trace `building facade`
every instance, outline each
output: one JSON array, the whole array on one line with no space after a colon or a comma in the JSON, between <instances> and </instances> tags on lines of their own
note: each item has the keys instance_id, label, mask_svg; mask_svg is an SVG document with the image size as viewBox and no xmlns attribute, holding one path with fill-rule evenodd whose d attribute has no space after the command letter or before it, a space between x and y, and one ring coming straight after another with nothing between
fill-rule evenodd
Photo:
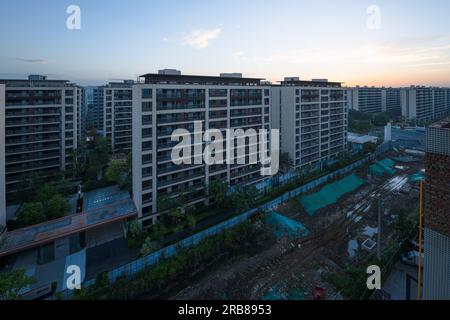
<instances>
[{"instance_id":1,"label":"building facade","mask_svg":"<svg viewBox=\"0 0 450 320\"><path fill-rule=\"evenodd\" d=\"M94 128L98 130L102 130L104 129L103 124L104 126L104 87L100 86L101 87L94 87L92 91L92 100L91 111L90 109L93 124Z\"/></svg>"},{"instance_id":2,"label":"building facade","mask_svg":"<svg viewBox=\"0 0 450 320\"><path fill-rule=\"evenodd\" d=\"M349 109L369 113L377 113L388 112L393 115L401 115L401 109L400 88L368 87L356 87L348 89L348 101Z\"/></svg>"},{"instance_id":3,"label":"building facade","mask_svg":"<svg viewBox=\"0 0 450 320\"><path fill-rule=\"evenodd\" d=\"M130 152L132 147L132 86L135 81L129 80L122 83L110 83L104 87L104 115L103 132L104 136L110 139L113 152Z\"/></svg>"},{"instance_id":4,"label":"building facade","mask_svg":"<svg viewBox=\"0 0 450 320\"><path fill-rule=\"evenodd\" d=\"M171 159L172 148L179 143L171 140L172 133L177 129L185 129L194 134L196 124L200 124L201 133L208 129L218 129L225 136L225 129L270 129L270 86L263 86L260 79L243 78L238 75L223 74L219 77L181 75L180 72L162 72L158 74L148 74L143 76L144 82L133 86L133 195L141 221L154 222L158 216L158 200L172 197L189 190L189 195L185 201L189 205L205 201L205 187L214 179L225 181L232 186L255 183L265 178L260 172L261 166L257 164L217 164L213 165L199 164L189 164L175 165ZM203 148L207 144L203 141L192 148ZM232 158L236 160L237 154L235 149ZM248 152L249 143L245 143Z\"/></svg>"},{"instance_id":5,"label":"building facade","mask_svg":"<svg viewBox=\"0 0 450 320\"><path fill-rule=\"evenodd\" d=\"M0 83L0 226L6 226L6 193L5 170L5 110L5 85Z\"/></svg>"},{"instance_id":6,"label":"building facade","mask_svg":"<svg viewBox=\"0 0 450 320\"><path fill-rule=\"evenodd\" d=\"M409 87L401 90L401 94L402 116L410 120L416 120L421 123L439 119L444 117L450 113L450 101L448 98L450 89L446 88L422 87Z\"/></svg>"},{"instance_id":7,"label":"building facade","mask_svg":"<svg viewBox=\"0 0 450 320\"><path fill-rule=\"evenodd\" d=\"M426 135L426 169L425 192L424 238L424 267L423 288L424 298L428 300L446 300L450 299L450 278L449 274L450 268L450 118L431 125L427 128Z\"/></svg>"},{"instance_id":8,"label":"building facade","mask_svg":"<svg viewBox=\"0 0 450 320\"><path fill-rule=\"evenodd\" d=\"M299 168L323 164L334 158L340 153L347 150L348 113L347 98L347 89L341 87L341 83L329 82L324 80L302 81L297 78L286 78L279 86L272 86L272 127L281 130L281 152L289 154L290 161L295 168Z\"/></svg>"},{"instance_id":9,"label":"building facade","mask_svg":"<svg viewBox=\"0 0 450 320\"><path fill-rule=\"evenodd\" d=\"M28 80L0 80L5 86L5 160L6 188L7 192L16 190L24 179L28 178L33 174L47 176L60 171L72 169L73 152L76 148L79 133L78 126L78 88L66 81L54 80L48 80L42 76L30 76Z\"/></svg>"},{"instance_id":10,"label":"building facade","mask_svg":"<svg viewBox=\"0 0 450 320\"><path fill-rule=\"evenodd\" d=\"M386 88L384 89L383 90L384 94L383 95L383 112L386 112L390 114L390 115L401 116L402 111L401 106L401 92L399 88Z\"/></svg>"}]
</instances>

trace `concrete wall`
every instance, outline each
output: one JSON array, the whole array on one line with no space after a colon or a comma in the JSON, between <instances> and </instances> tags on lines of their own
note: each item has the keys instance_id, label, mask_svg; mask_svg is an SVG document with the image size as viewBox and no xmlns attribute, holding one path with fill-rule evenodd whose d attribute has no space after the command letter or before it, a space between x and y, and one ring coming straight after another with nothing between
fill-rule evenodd
<instances>
[{"instance_id":1,"label":"concrete wall","mask_svg":"<svg viewBox=\"0 0 450 320\"><path fill-rule=\"evenodd\" d=\"M0 84L0 225L6 226L6 206L5 191L6 193L5 186L5 85Z\"/></svg>"}]
</instances>

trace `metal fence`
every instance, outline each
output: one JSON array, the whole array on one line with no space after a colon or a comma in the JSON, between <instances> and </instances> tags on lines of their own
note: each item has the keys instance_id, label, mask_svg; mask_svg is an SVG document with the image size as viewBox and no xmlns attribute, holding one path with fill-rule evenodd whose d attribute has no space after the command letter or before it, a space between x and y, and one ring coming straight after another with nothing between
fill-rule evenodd
<instances>
[{"instance_id":1,"label":"metal fence","mask_svg":"<svg viewBox=\"0 0 450 320\"><path fill-rule=\"evenodd\" d=\"M208 237L213 236L247 221L252 216L260 210L268 211L273 209L292 198L298 196L303 193L310 191L338 177L346 174L372 160L379 155L386 152L391 149L391 144L388 143L378 146L375 153L348 166L319 178L293 190L289 191L275 199L246 212L218 224L202 231L176 243L161 249L147 256L141 258L108 272L108 277L111 284L120 279L127 279L146 268L154 265L163 259L168 258L176 254L178 249L187 249L193 247ZM297 175L289 173L283 177L283 184L292 181ZM91 279L83 283L83 287L88 288L94 284L97 279ZM73 290L67 290L62 293L67 298L73 297Z\"/></svg>"}]
</instances>

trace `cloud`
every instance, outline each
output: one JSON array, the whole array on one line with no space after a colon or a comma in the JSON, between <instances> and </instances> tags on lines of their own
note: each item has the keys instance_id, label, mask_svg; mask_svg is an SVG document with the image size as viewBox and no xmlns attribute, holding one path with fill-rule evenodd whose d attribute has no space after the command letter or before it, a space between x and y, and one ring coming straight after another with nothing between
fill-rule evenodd
<instances>
[{"instance_id":1,"label":"cloud","mask_svg":"<svg viewBox=\"0 0 450 320\"><path fill-rule=\"evenodd\" d=\"M37 64L47 64L48 62L47 60L43 59L26 59L18 58L16 59L22 62Z\"/></svg>"},{"instance_id":2,"label":"cloud","mask_svg":"<svg viewBox=\"0 0 450 320\"><path fill-rule=\"evenodd\" d=\"M243 60L245 57L245 53L241 51L236 52L232 53L232 58L235 60Z\"/></svg>"},{"instance_id":3,"label":"cloud","mask_svg":"<svg viewBox=\"0 0 450 320\"><path fill-rule=\"evenodd\" d=\"M199 29L193 30L188 34L184 35L182 41L183 45L187 45L193 47L197 49L203 49L209 46L209 42L214 39L220 36L221 32L222 32L222 28L217 28L213 29Z\"/></svg>"}]
</instances>

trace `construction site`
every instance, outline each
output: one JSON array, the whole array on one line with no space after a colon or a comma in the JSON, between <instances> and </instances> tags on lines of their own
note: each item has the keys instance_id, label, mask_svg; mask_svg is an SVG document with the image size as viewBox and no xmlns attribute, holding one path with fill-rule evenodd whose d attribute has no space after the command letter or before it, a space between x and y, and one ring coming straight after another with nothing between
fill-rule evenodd
<instances>
[{"instance_id":1,"label":"construction site","mask_svg":"<svg viewBox=\"0 0 450 320\"><path fill-rule=\"evenodd\" d=\"M401 237L398 225L401 218L411 219L419 205L420 182L424 177L424 163L422 157L409 155L397 150L386 153L378 159L355 170L352 174L341 177L308 193L293 198L272 211L263 213L264 217L256 222L259 232L254 241L253 250L223 259L207 268L168 293L164 298L175 299L229 299L271 300L350 299L367 298L371 296L363 290L366 286L366 269L377 257L395 263L399 260ZM342 287L346 286L345 278L361 288L361 292L352 289L354 296L349 296ZM357 270L363 270L364 278L352 277ZM383 270L383 276L387 276L389 270Z\"/></svg>"}]
</instances>

